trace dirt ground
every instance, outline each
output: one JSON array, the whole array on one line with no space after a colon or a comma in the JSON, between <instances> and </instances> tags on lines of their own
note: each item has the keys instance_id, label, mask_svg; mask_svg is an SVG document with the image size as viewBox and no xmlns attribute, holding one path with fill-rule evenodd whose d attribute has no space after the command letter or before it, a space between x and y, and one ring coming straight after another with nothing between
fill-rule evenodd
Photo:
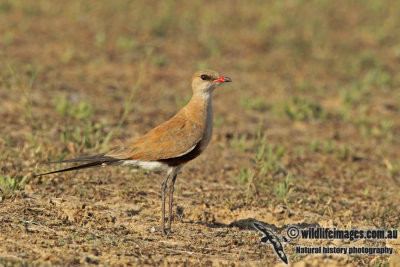
<instances>
[{"instance_id":1,"label":"dirt ground","mask_svg":"<svg viewBox=\"0 0 400 267\"><path fill-rule=\"evenodd\" d=\"M0 266L63 266L86 265L115 266L286 266L278 257L271 243L260 244L262 234L253 229L252 221L262 222L280 238L290 266L400 266L400 239L366 240L326 240L284 239L290 226L315 226L342 229L375 229L398 230L400 218L400 78L400 1L299 1L172 1L98 1L0 0ZM218 88L213 95L215 132L205 153L184 167L176 182L173 228L173 234L162 236L160 232L160 188L163 175L132 168L115 167L97 168L33 178L33 174L62 168L67 165L42 163L108 151L112 146L134 141L153 127L173 116L191 98L190 77L198 69L212 69L230 77L234 81ZM364 247L386 247L394 249L393 255L302 254L295 251L297 246Z\"/></svg>"}]
</instances>

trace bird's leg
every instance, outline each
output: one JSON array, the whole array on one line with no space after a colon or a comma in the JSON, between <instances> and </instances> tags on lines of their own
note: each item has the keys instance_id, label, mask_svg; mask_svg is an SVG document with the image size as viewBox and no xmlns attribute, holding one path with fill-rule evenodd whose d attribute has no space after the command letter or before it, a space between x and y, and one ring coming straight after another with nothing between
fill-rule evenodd
<instances>
[{"instance_id":1,"label":"bird's leg","mask_svg":"<svg viewBox=\"0 0 400 267\"><path fill-rule=\"evenodd\" d=\"M174 171L173 175L169 188L169 206L168 223L168 228L170 232L171 230L171 224L172 210L173 198L174 186L177 176L178 171Z\"/></svg>"},{"instance_id":2,"label":"bird's leg","mask_svg":"<svg viewBox=\"0 0 400 267\"><path fill-rule=\"evenodd\" d=\"M161 189L162 207L161 224L161 230L163 235L166 234L165 227L165 196L167 184L167 182L170 176L170 171L168 171L167 174L164 179L162 183Z\"/></svg>"}]
</instances>

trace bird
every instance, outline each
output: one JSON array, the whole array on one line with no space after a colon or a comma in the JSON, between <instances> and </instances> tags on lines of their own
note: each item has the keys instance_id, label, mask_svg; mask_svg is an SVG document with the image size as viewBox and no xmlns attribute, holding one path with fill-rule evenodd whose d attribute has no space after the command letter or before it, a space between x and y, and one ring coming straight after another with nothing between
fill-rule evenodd
<instances>
[{"instance_id":1,"label":"bird","mask_svg":"<svg viewBox=\"0 0 400 267\"><path fill-rule=\"evenodd\" d=\"M161 184L161 231L164 236L171 232L171 221L173 202L173 197L174 187L177 176L181 169L185 164L199 156L206 148L210 141L213 129L213 119L212 96L213 91L220 85L228 82L232 82L231 78L223 76L212 70L202 70L196 72L191 78L192 96L189 102L171 118L148 132L132 144L113 148L108 152L95 155L53 162L50 163L82 163L73 167L43 173L35 176L40 176L98 166L134 166L153 171L161 171L165 172L165 176ZM169 188L168 225L166 229L165 225L165 212L167 183L170 178Z\"/></svg>"}]
</instances>

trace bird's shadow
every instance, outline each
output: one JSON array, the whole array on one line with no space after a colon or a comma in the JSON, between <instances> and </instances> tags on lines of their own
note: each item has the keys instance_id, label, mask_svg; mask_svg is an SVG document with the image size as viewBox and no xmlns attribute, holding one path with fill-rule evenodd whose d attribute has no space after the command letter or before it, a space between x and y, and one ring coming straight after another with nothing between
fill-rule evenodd
<instances>
[{"instance_id":1,"label":"bird's shadow","mask_svg":"<svg viewBox=\"0 0 400 267\"><path fill-rule=\"evenodd\" d=\"M231 222L230 224L217 223L211 224L205 224L211 228L228 228L236 227L242 230L255 230L263 234L263 236L258 243L263 244L270 244L273 248L279 258L286 264L288 264L288 258L284 250L282 243L287 243L291 237L289 233L291 228L294 227L298 229L313 228L319 227L319 224L315 223L305 223L285 225L278 227L276 225L270 224L257 220L253 218L248 218ZM287 230L287 235L289 239L281 233L285 230Z\"/></svg>"},{"instance_id":2,"label":"bird's shadow","mask_svg":"<svg viewBox=\"0 0 400 267\"><path fill-rule=\"evenodd\" d=\"M264 227L273 231L277 233L287 229L292 226L295 226L301 229L312 227L319 227L319 223L304 223L296 224L284 225L280 227L275 226L277 225L267 223L253 218L247 218L245 219L237 220L230 223L231 224L226 224L217 222L213 223L203 223L199 222L199 224L203 224L210 228L231 228L236 227L240 229L241 230L256 230L254 227L254 223L258 223L263 225Z\"/></svg>"}]
</instances>

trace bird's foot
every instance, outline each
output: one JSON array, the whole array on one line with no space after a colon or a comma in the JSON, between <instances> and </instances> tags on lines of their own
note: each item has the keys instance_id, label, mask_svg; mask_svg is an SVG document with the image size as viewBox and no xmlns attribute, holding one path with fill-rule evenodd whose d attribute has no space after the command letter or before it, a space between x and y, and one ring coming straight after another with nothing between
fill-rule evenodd
<instances>
[{"instance_id":1,"label":"bird's foot","mask_svg":"<svg viewBox=\"0 0 400 267\"><path fill-rule=\"evenodd\" d=\"M169 229L164 229L164 231L162 231L162 234L165 236L171 235L173 232Z\"/></svg>"},{"instance_id":2,"label":"bird's foot","mask_svg":"<svg viewBox=\"0 0 400 267\"><path fill-rule=\"evenodd\" d=\"M163 236L167 236L173 233L171 230L171 228L165 228L163 229L162 227L161 232Z\"/></svg>"}]
</instances>

